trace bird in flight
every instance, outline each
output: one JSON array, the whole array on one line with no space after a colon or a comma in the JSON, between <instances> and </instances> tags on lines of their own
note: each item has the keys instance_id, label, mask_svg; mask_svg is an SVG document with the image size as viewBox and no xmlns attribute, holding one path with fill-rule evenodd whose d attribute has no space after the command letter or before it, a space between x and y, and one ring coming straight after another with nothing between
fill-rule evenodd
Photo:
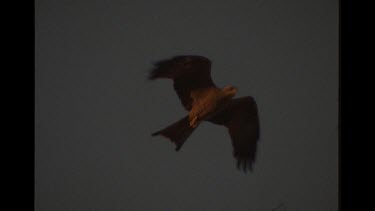
<instances>
[{"instance_id":1,"label":"bird in flight","mask_svg":"<svg viewBox=\"0 0 375 211\"><path fill-rule=\"evenodd\" d=\"M172 141L176 146L178 152L186 140L202 121L207 121L227 128L230 135L233 148L233 155L237 162L237 168L245 172L252 169L256 154L257 143L259 139L259 122L257 106L253 97L247 96L234 99L238 89L230 84L221 88L217 87L211 79L211 61L206 57L194 55L184 55L182 56L176 56L172 58L155 62L149 76L150 81L160 78L164 78L173 80L173 86L183 106L189 112L185 117L163 129L152 134L152 136L160 135Z\"/></svg>"}]
</instances>

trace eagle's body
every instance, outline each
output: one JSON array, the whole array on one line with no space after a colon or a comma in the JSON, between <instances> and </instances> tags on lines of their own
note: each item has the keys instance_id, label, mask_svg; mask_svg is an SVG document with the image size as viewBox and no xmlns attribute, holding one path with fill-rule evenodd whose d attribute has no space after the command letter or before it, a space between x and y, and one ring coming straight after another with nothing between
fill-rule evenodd
<instances>
[{"instance_id":1,"label":"eagle's body","mask_svg":"<svg viewBox=\"0 0 375 211\"><path fill-rule=\"evenodd\" d=\"M214 87L203 89L204 90L198 90L191 92L192 103L192 107L189 113L189 120L191 126L197 126L198 123L204 120L208 119L224 109L234 95L230 95L224 90Z\"/></svg>"},{"instance_id":2,"label":"eagle's body","mask_svg":"<svg viewBox=\"0 0 375 211\"><path fill-rule=\"evenodd\" d=\"M249 96L235 99L233 98L237 92L236 88L230 85L220 88L216 87L211 78L210 73L211 62L207 58L200 56L178 56L171 59L159 61L155 65L156 67L152 71L149 78L153 80L159 78L171 78L174 82L174 88L184 107L189 112L187 116L164 129L154 133L152 135L161 135L169 139L176 144L176 150L178 151L197 126L203 121L208 121L219 125L223 125L227 127L229 131L234 149L233 153L237 160L237 166L242 168L246 172L247 168L252 169L252 165L255 160L256 146L259 136L259 123L256 103L253 98Z\"/></svg>"}]
</instances>

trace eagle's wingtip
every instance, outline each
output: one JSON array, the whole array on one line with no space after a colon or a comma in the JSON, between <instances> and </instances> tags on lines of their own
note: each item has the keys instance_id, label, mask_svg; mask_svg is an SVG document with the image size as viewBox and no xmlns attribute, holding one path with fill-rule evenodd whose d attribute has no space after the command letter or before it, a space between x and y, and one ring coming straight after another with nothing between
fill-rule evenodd
<instances>
[{"instance_id":1,"label":"eagle's wingtip","mask_svg":"<svg viewBox=\"0 0 375 211\"><path fill-rule=\"evenodd\" d=\"M148 75L147 78L148 80L152 80L156 79L156 74L154 69L152 70L150 70Z\"/></svg>"},{"instance_id":2,"label":"eagle's wingtip","mask_svg":"<svg viewBox=\"0 0 375 211\"><path fill-rule=\"evenodd\" d=\"M246 175L247 173L248 172L252 173L253 171L253 163L251 161L247 160L243 160L237 159L237 164L236 166L238 170L244 172Z\"/></svg>"},{"instance_id":3,"label":"eagle's wingtip","mask_svg":"<svg viewBox=\"0 0 375 211\"><path fill-rule=\"evenodd\" d=\"M150 135L152 136L156 136L160 134L159 130L158 132L155 132Z\"/></svg>"}]
</instances>

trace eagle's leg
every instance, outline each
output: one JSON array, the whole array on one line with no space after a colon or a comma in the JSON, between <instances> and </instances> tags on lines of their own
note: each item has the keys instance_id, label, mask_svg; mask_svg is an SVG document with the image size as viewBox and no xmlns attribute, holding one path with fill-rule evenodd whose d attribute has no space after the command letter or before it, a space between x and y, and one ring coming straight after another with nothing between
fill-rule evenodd
<instances>
[{"instance_id":1,"label":"eagle's leg","mask_svg":"<svg viewBox=\"0 0 375 211\"><path fill-rule=\"evenodd\" d=\"M194 116L194 118L190 120L189 125L190 123L190 127L195 128L198 126L198 116Z\"/></svg>"}]
</instances>

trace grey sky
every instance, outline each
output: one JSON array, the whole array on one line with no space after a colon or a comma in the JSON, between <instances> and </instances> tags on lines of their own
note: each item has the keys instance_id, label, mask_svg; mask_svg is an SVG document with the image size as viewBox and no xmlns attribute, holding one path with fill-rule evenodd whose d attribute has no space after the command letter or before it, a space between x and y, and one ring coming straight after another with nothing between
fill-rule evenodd
<instances>
[{"instance_id":1,"label":"grey sky","mask_svg":"<svg viewBox=\"0 0 375 211\"><path fill-rule=\"evenodd\" d=\"M337 210L338 204L338 2L329 0L225 1L172 0L166 1L107 1L81 0L69 1L37 0L35 26L36 32L36 62L35 173L36 211L127 210L243 210L268 211L284 202L288 211ZM161 80L152 82L145 80L152 62L179 54L198 54L212 59L212 78L217 85L233 84L239 88L238 96L252 95L258 104L261 127L261 138L253 173L245 174L236 170L229 136L225 128L208 123L201 124L177 154L174 150L174 145L161 137L151 137L151 133L163 128L184 116L185 112L174 92L171 81Z\"/></svg>"}]
</instances>

